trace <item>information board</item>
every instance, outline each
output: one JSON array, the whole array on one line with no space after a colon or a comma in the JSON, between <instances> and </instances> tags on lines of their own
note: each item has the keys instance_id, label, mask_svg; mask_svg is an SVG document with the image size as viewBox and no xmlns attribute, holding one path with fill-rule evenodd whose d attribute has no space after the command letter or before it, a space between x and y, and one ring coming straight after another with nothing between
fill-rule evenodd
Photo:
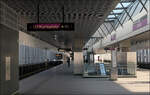
<instances>
[{"instance_id":1,"label":"information board","mask_svg":"<svg viewBox=\"0 0 150 95\"><path fill-rule=\"evenodd\" d=\"M101 75L106 75L106 72L105 67L103 63L100 63L100 69Z\"/></svg>"},{"instance_id":2,"label":"information board","mask_svg":"<svg viewBox=\"0 0 150 95\"><path fill-rule=\"evenodd\" d=\"M148 24L148 20L147 17L149 16L145 15L144 16L137 20L133 22L133 31L134 31L143 27L147 25Z\"/></svg>"},{"instance_id":3,"label":"information board","mask_svg":"<svg viewBox=\"0 0 150 95\"><path fill-rule=\"evenodd\" d=\"M28 23L27 26L27 31L59 31L63 30L68 31L73 31L74 29L74 23Z\"/></svg>"}]
</instances>

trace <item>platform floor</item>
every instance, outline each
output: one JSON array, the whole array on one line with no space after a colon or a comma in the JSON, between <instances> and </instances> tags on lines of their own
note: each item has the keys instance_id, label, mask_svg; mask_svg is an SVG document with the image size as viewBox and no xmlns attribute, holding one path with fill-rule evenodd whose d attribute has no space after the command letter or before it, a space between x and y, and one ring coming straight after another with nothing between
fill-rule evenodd
<instances>
[{"instance_id":1,"label":"platform floor","mask_svg":"<svg viewBox=\"0 0 150 95\"><path fill-rule=\"evenodd\" d=\"M106 79L96 78L82 78L82 76L77 76L73 75L72 66L69 68L68 69L67 64L63 64L58 66L42 72L27 78L20 81L20 87L19 91L21 95L150 95L149 92L150 92L149 71L138 71L137 73L138 77L136 78L119 78L118 81L110 81Z\"/></svg>"}]
</instances>

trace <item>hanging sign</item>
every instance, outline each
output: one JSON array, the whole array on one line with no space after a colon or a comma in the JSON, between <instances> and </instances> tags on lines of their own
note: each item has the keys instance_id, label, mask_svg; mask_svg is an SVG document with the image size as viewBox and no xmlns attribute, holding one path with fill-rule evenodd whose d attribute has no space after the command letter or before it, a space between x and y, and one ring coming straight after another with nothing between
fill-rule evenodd
<instances>
[{"instance_id":1,"label":"hanging sign","mask_svg":"<svg viewBox=\"0 0 150 95\"><path fill-rule=\"evenodd\" d=\"M73 31L74 29L74 23L28 23L27 26L27 31L62 31L60 30L69 31Z\"/></svg>"}]
</instances>

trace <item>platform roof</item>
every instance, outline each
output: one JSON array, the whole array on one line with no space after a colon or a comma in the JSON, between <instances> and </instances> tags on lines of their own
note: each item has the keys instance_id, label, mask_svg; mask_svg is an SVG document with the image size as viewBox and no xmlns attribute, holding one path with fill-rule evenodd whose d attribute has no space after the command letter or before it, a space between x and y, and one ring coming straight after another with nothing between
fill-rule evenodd
<instances>
[{"instance_id":1,"label":"platform roof","mask_svg":"<svg viewBox=\"0 0 150 95\"><path fill-rule=\"evenodd\" d=\"M71 48L75 51L78 51L82 49L82 48L85 44L95 32L98 28L104 21L111 11L113 10L120 0L4 0L8 5L8 6L12 7L15 11L23 17L27 18L27 22L29 23L33 23L37 22L38 4L39 6L39 22L42 23L49 23L62 22L64 16L64 22L70 22L75 23L75 31L58 31L40 32L36 33L32 32L31 35L33 35L59 48L59 47L64 48ZM131 0L129 0L124 0L124 2L127 2ZM62 11L64 11L64 15L63 16ZM64 9L64 10L61 9L65 8Z\"/></svg>"}]
</instances>

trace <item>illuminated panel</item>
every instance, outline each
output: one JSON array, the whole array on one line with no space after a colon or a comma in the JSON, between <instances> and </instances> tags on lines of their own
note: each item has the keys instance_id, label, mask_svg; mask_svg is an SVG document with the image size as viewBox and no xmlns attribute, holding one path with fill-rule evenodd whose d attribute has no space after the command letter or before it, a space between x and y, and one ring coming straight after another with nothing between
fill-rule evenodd
<instances>
[{"instance_id":1,"label":"illuminated panel","mask_svg":"<svg viewBox=\"0 0 150 95\"><path fill-rule=\"evenodd\" d=\"M56 54L56 58L58 59L62 59L62 54Z\"/></svg>"},{"instance_id":2,"label":"illuminated panel","mask_svg":"<svg viewBox=\"0 0 150 95\"><path fill-rule=\"evenodd\" d=\"M27 26L27 30L30 31L58 31L62 30L69 31L73 31L74 29L74 23L28 23Z\"/></svg>"}]
</instances>

